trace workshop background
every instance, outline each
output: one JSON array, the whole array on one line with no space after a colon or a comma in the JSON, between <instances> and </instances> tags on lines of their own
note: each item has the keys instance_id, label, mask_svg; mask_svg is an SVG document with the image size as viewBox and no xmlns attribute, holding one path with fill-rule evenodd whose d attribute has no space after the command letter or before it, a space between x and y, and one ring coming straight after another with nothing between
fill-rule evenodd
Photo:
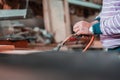
<instances>
[{"instance_id":1,"label":"workshop background","mask_svg":"<svg viewBox=\"0 0 120 80\"><path fill-rule=\"evenodd\" d=\"M83 20L90 22L94 21L95 17L100 13L102 5L102 0L0 0L0 80L120 80L120 55L118 52L114 52L110 51L106 52L105 51L102 46L100 40L99 35L82 35L76 36L72 30L73 27L76 22Z\"/></svg>"},{"instance_id":2,"label":"workshop background","mask_svg":"<svg viewBox=\"0 0 120 80\"><path fill-rule=\"evenodd\" d=\"M43 51L50 50L56 46L58 46L56 45L65 39L65 38L73 33L72 29L74 24L79 21L84 20L90 22L92 22L96 16L100 14L102 4L102 0L0 0L0 39L1 51L9 49L14 50L39 50ZM95 49L101 50L102 48L102 46L99 39L99 36L96 36L95 40L90 49L94 50ZM63 50L81 49L81 44L77 44L79 45L69 45L64 47Z\"/></svg>"}]
</instances>

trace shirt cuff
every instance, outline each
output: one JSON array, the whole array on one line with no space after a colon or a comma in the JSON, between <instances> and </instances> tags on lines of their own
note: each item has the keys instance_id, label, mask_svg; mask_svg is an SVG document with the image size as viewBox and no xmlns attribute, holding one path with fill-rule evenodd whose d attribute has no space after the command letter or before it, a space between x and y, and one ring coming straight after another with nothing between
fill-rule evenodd
<instances>
[{"instance_id":1,"label":"shirt cuff","mask_svg":"<svg viewBox=\"0 0 120 80\"><path fill-rule=\"evenodd\" d=\"M89 29L89 31L93 34L94 34L93 30L93 26L92 25Z\"/></svg>"},{"instance_id":2,"label":"shirt cuff","mask_svg":"<svg viewBox=\"0 0 120 80\"><path fill-rule=\"evenodd\" d=\"M100 22L97 23L93 25L89 28L89 31L94 34L102 34L102 32L100 28Z\"/></svg>"},{"instance_id":3,"label":"shirt cuff","mask_svg":"<svg viewBox=\"0 0 120 80\"><path fill-rule=\"evenodd\" d=\"M100 17L97 17L94 19L100 22Z\"/></svg>"}]
</instances>

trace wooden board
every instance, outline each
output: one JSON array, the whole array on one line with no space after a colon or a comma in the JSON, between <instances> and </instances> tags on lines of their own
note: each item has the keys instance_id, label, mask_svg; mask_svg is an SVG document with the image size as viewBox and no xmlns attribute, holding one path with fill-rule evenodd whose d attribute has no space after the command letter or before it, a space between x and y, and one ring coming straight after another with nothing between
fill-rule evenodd
<instances>
[{"instance_id":1,"label":"wooden board","mask_svg":"<svg viewBox=\"0 0 120 80\"><path fill-rule=\"evenodd\" d=\"M26 40L0 40L0 45L13 45L17 48L27 48L28 46L28 41Z\"/></svg>"},{"instance_id":2,"label":"wooden board","mask_svg":"<svg viewBox=\"0 0 120 80\"><path fill-rule=\"evenodd\" d=\"M5 51L12 50L10 51L15 50L15 46L13 45L0 45L0 52Z\"/></svg>"}]
</instances>

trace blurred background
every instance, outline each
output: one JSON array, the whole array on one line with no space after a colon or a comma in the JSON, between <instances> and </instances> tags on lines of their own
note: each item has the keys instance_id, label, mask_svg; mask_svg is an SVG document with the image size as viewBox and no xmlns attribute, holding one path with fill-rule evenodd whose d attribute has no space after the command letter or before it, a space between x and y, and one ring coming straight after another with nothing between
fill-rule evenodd
<instances>
[{"instance_id":1,"label":"blurred background","mask_svg":"<svg viewBox=\"0 0 120 80\"><path fill-rule=\"evenodd\" d=\"M102 4L102 0L0 0L0 29L0 44L3 45L12 45L18 50L27 50L25 49L32 50L30 49L39 50L49 50L56 46L56 45L62 41L68 36L73 33L72 29L74 24L79 21L84 20L90 22L92 22L96 16L100 13ZM96 38L93 45L92 46L93 49L102 49L102 46L99 40L99 36L96 36ZM76 45L72 46L71 46L64 48L64 50L68 50L68 48L79 48L82 46Z\"/></svg>"},{"instance_id":2,"label":"blurred background","mask_svg":"<svg viewBox=\"0 0 120 80\"><path fill-rule=\"evenodd\" d=\"M89 49L85 54L80 53L84 48L90 41L90 36L75 36L75 38L70 38L70 39L66 45L62 47L60 52L53 51L57 45L59 46L58 44L65 40L65 38L72 34L74 34L73 30L72 30L75 23L79 21L84 20L90 22L94 21L95 17L98 16L101 10L102 4L102 0L0 0L0 80L119 80L120 72L119 68L120 66L120 55L117 53L113 53L112 55L112 51L108 52L110 54L107 54L102 51L103 49L99 37L99 35L95 35L95 38L93 43ZM74 41L76 40L76 37L78 41Z\"/></svg>"}]
</instances>

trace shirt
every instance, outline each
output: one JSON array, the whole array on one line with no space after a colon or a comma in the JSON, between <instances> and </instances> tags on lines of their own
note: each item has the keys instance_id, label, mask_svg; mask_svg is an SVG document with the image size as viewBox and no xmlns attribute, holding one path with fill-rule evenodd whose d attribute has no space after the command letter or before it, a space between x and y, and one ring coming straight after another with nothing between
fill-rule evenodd
<instances>
[{"instance_id":1,"label":"shirt","mask_svg":"<svg viewBox=\"0 0 120 80\"><path fill-rule=\"evenodd\" d=\"M103 0L103 4L101 13L100 14L100 20L101 18L100 23L100 29L102 33L101 36L101 41L104 47L107 48L114 48L120 46L120 0Z\"/></svg>"}]
</instances>

